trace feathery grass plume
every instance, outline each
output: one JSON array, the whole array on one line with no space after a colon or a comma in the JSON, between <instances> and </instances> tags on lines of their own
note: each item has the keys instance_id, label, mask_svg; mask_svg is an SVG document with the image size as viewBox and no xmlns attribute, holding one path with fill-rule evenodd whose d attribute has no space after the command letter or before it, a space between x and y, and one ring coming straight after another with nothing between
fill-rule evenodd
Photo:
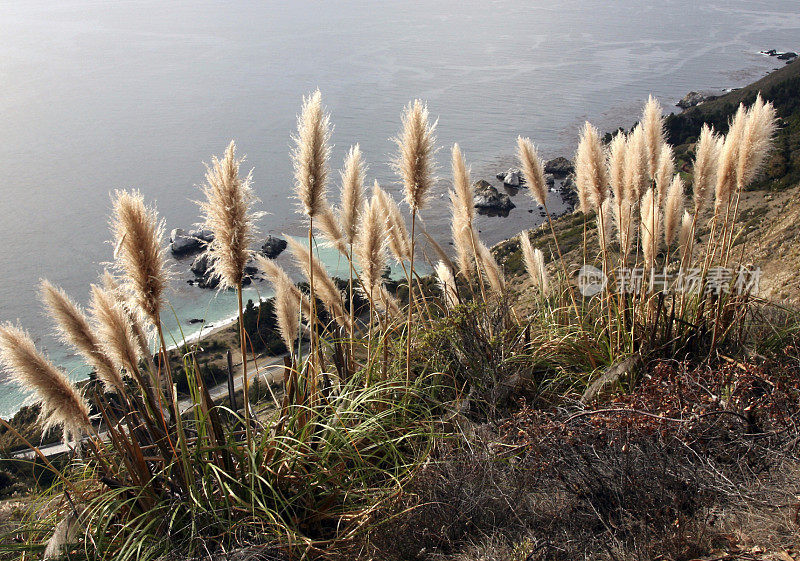
<instances>
[{"instance_id":1,"label":"feathery grass plume","mask_svg":"<svg viewBox=\"0 0 800 561\"><path fill-rule=\"evenodd\" d=\"M625 133L621 131L614 136L609 144L607 151L607 163L608 175L612 192L617 201L621 201L625 191L625 168L627 145L627 137Z\"/></svg>"},{"instance_id":2,"label":"feathery grass plume","mask_svg":"<svg viewBox=\"0 0 800 561\"><path fill-rule=\"evenodd\" d=\"M676 174L673 179L668 191L664 208L664 239L667 246L670 246L678 233L678 229L681 218L684 213L684 185L679 174Z\"/></svg>"},{"instance_id":3,"label":"feathery grass plume","mask_svg":"<svg viewBox=\"0 0 800 561\"><path fill-rule=\"evenodd\" d=\"M644 137L647 159L647 171L649 177L655 180L662 152L662 147L665 143L665 136L663 118L663 111L659 102L651 94L643 110L642 119L642 128L644 133Z\"/></svg>"},{"instance_id":4,"label":"feathery grass plume","mask_svg":"<svg viewBox=\"0 0 800 561\"><path fill-rule=\"evenodd\" d=\"M131 294L137 310L155 326L159 323L163 294L168 282L168 278L162 241L165 224L158 217L156 209L145 206L143 197L138 190L128 191L116 190L112 197L113 210L110 226L114 238L116 266L124 275L123 287Z\"/></svg>"},{"instance_id":5,"label":"feathery grass plume","mask_svg":"<svg viewBox=\"0 0 800 561\"><path fill-rule=\"evenodd\" d=\"M451 154L451 164L453 176L453 184L454 188L451 197L451 201L458 210L463 213L467 222L471 225L475 217L475 213L470 175L470 172L466 165L465 159L458 144L454 144Z\"/></svg>"},{"instance_id":6,"label":"feathery grass plume","mask_svg":"<svg viewBox=\"0 0 800 561\"><path fill-rule=\"evenodd\" d=\"M357 233L358 222L364 199L364 180L366 172L366 167L360 147L358 143L350 148L345 158L344 169L340 172L342 184L341 189L341 206L340 219L345 240L347 244L354 244Z\"/></svg>"},{"instance_id":7,"label":"feathery grass plume","mask_svg":"<svg viewBox=\"0 0 800 561\"><path fill-rule=\"evenodd\" d=\"M296 288L281 268L280 272L269 277L275 292L274 305L274 311L278 326L278 330L285 345L290 353L294 355L294 344L299 334L300 322L300 311L301 300L293 289ZM265 256L256 255L256 261L264 271L263 261L269 261Z\"/></svg>"},{"instance_id":8,"label":"feathery grass plume","mask_svg":"<svg viewBox=\"0 0 800 561\"><path fill-rule=\"evenodd\" d=\"M533 143L530 139L519 136L517 140L517 155L521 165L526 182L529 188L530 195L542 206L546 206L546 195L547 191L545 182L543 164Z\"/></svg>"},{"instance_id":9,"label":"feathery grass plume","mask_svg":"<svg viewBox=\"0 0 800 561\"><path fill-rule=\"evenodd\" d=\"M152 364L152 357L150 345L150 336L145 325L131 307L124 294L119 284L112 274L106 269L101 276L102 284L106 291L114 297L118 305L124 309L128 317L129 323L133 331L140 356L146 356Z\"/></svg>"},{"instance_id":10,"label":"feathery grass plume","mask_svg":"<svg viewBox=\"0 0 800 561\"><path fill-rule=\"evenodd\" d=\"M68 379L65 373L59 369L39 352L28 334L20 328L9 324L0 325L0 364L9 376L25 390L33 390L38 398L41 408L39 419L44 434L52 427L63 427L65 441L84 432L92 432L88 405L82 394Z\"/></svg>"},{"instance_id":11,"label":"feathery grass plume","mask_svg":"<svg viewBox=\"0 0 800 561\"><path fill-rule=\"evenodd\" d=\"M321 212L319 212L313 225L320 230L329 244L345 257L349 257L349 252L344 233L343 233L338 220L330 206L325 204Z\"/></svg>"},{"instance_id":12,"label":"feathery grass plume","mask_svg":"<svg viewBox=\"0 0 800 561\"><path fill-rule=\"evenodd\" d=\"M442 294L445 304L448 309L454 308L458 302L458 295L455 282L455 279L450 269L443 261L439 261L435 268L438 284Z\"/></svg>"},{"instance_id":13,"label":"feathery grass plume","mask_svg":"<svg viewBox=\"0 0 800 561\"><path fill-rule=\"evenodd\" d=\"M498 296L502 295L505 289L505 278L502 270L489 249L481 241L477 241L477 250L478 258L491 288Z\"/></svg>"},{"instance_id":14,"label":"feathery grass plume","mask_svg":"<svg viewBox=\"0 0 800 561\"><path fill-rule=\"evenodd\" d=\"M547 295L549 291L549 281L544 262L544 256L541 250L532 248L527 232L521 232L519 235L520 244L522 249L523 257L526 269L534 284L540 290L543 295Z\"/></svg>"},{"instance_id":15,"label":"feathery grass plume","mask_svg":"<svg viewBox=\"0 0 800 561\"><path fill-rule=\"evenodd\" d=\"M613 216L613 210L616 205L612 198L606 198L600 208L598 213L597 222L597 226L601 236L601 247L607 251L612 238L614 217ZM600 217L602 215L602 222L601 224Z\"/></svg>"},{"instance_id":16,"label":"feathery grass plume","mask_svg":"<svg viewBox=\"0 0 800 561\"><path fill-rule=\"evenodd\" d=\"M386 224L388 237L388 247L397 262L410 261L411 255L411 241L405 220L396 201L391 195L381 188L376 179L373 186L372 196L377 202Z\"/></svg>"},{"instance_id":17,"label":"feathery grass plume","mask_svg":"<svg viewBox=\"0 0 800 561\"><path fill-rule=\"evenodd\" d=\"M451 234L453 243L456 253L455 257L459 272L465 279L470 279L473 274L476 252L474 248L476 246L474 232L462 210L461 204L455 193L450 192L451 204Z\"/></svg>"},{"instance_id":18,"label":"feathery grass plume","mask_svg":"<svg viewBox=\"0 0 800 561\"><path fill-rule=\"evenodd\" d=\"M623 197L618 203L614 205L614 213L621 256L624 258L630 254L632 244L633 230L633 203L628 199Z\"/></svg>"},{"instance_id":19,"label":"feathery grass plume","mask_svg":"<svg viewBox=\"0 0 800 561\"><path fill-rule=\"evenodd\" d=\"M724 139L713 131L715 130L707 124L704 124L701 129L699 139L696 145L696 153L693 165L693 194L695 215L702 211L716 182L716 176L719 158Z\"/></svg>"},{"instance_id":20,"label":"feathery grass plume","mask_svg":"<svg viewBox=\"0 0 800 561\"><path fill-rule=\"evenodd\" d=\"M288 245L297 265L309 280L313 273L316 297L322 302L338 325L348 329L350 324L349 316L345 311L341 293L327 272L326 268L317 257L310 253L306 247L287 235Z\"/></svg>"},{"instance_id":21,"label":"feathery grass plume","mask_svg":"<svg viewBox=\"0 0 800 561\"><path fill-rule=\"evenodd\" d=\"M107 391L124 392L125 386L119 371L103 349L85 314L68 296L62 289L52 285L48 280L43 280L41 284L41 295L47 311L56 324L61 338L76 349L96 371L99 378Z\"/></svg>"},{"instance_id":22,"label":"feathery grass plume","mask_svg":"<svg viewBox=\"0 0 800 561\"><path fill-rule=\"evenodd\" d=\"M581 200L581 211L586 213L592 208L599 209L608 196L608 187L609 181L603 148L598 130L587 121L581 132L581 136L575 158L576 180L579 196ZM585 194L581 195L582 190Z\"/></svg>"},{"instance_id":23,"label":"feathery grass plume","mask_svg":"<svg viewBox=\"0 0 800 561\"><path fill-rule=\"evenodd\" d=\"M656 195L652 188L648 188L642 200L641 213L641 230L642 248L645 264L646 271L649 272L653 267L660 237L660 228L661 224L660 215L660 209L655 203L655 199Z\"/></svg>"},{"instance_id":24,"label":"feathery grass plume","mask_svg":"<svg viewBox=\"0 0 800 561\"><path fill-rule=\"evenodd\" d=\"M690 247L693 229L693 217L688 211L684 211L681 221L680 229L678 238L679 254L681 257L681 267L691 260Z\"/></svg>"},{"instance_id":25,"label":"feathery grass plume","mask_svg":"<svg viewBox=\"0 0 800 561\"><path fill-rule=\"evenodd\" d=\"M747 112L741 103L731 123L720 152L716 175L715 198L715 213L719 214L728 205L737 181L738 156L744 128L747 120Z\"/></svg>"},{"instance_id":26,"label":"feathery grass plume","mask_svg":"<svg viewBox=\"0 0 800 561\"><path fill-rule=\"evenodd\" d=\"M470 174L459 146L455 144L452 150L451 164L453 175L453 181L454 189L449 193L451 204L451 230L453 242L456 252L456 259L459 271L465 278L471 278L475 259L475 234L473 224L475 213L472 192Z\"/></svg>"},{"instance_id":27,"label":"feathery grass plume","mask_svg":"<svg viewBox=\"0 0 800 561\"><path fill-rule=\"evenodd\" d=\"M309 300L291 280L284 270L273 261L258 253L255 257L256 262L261 271L265 274L277 293L280 288L288 291L294 301L298 303L304 316L310 321L313 316L313 312Z\"/></svg>"},{"instance_id":28,"label":"feathery grass plume","mask_svg":"<svg viewBox=\"0 0 800 561\"><path fill-rule=\"evenodd\" d=\"M623 189L623 197L633 203L637 203L641 200L645 187L648 183L648 155L644 130L641 125L637 125L629 135L626 144Z\"/></svg>"},{"instance_id":29,"label":"feathery grass plume","mask_svg":"<svg viewBox=\"0 0 800 561\"><path fill-rule=\"evenodd\" d=\"M369 300L374 303L379 293L378 289L382 282L382 274L386 264L386 220L381 208L381 204L377 197L372 197L370 201L365 201L354 253L361 270L361 279Z\"/></svg>"},{"instance_id":30,"label":"feathery grass plume","mask_svg":"<svg viewBox=\"0 0 800 561\"><path fill-rule=\"evenodd\" d=\"M399 149L399 154L393 162L393 166L402 180L405 192L405 200L414 213L424 208L430 190L435 182L435 174L434 149L435 139L434 133L437 123L430 124L427 106L421 101L417 99L410 103L404 110L402 117L402 129L395 141Z\"/></svg>"},{"instance_id":31,"label":"feathery grass plume","mask_svg":"<svg viewBox=\"0 0 800 561\"><path fill-rule=\"evenodd\" d=\"M129 317L125 309L117 300L112 292L98 285L92 285L90 289L90 311L103 349L114 362L115 367L119 369L124 368L134 374L138 369L138 365L141 354L140 346L136 339Z\"/></svg>"},{"instance_id":32,"label":"feathery grass plume","mask_svg":"<svg viewBox=\"0 0 800 561\"><path fill-rule=\"evenodd\" d=\"M296 145L291 154L294 168L295 190L304 214L313 219L325 207L328 172L328 161L330 154L330 116L323 111L320 91L316 90L308 97L304 97L301 112L297 120L297 134L293 139Z\"/></svg>"},{"instance_id":33,"label":"feathery grass plume","mask_svg":"<svg viewBox=\"0 0 800 561\"><path fill-rule=\"evenodd\" d=\"M671 146L667 143L662 143L661 152L658 160L658 164L655 176L655 182L658 194L658 203L663 204L668 191L671 185L675 171L674 158L674 152Z\"/></svg>"},{"instance_id":34,"label":"feathery grass plume","mask_svg":"<svg viewBox=\"0 0 800 561\"><path fill-rule=\"evenodd\" d=\"M770 150L772 138L777 127L776 115L773 103L765 103L759 94L747 113L747 119L742 133L737 165L737 188L741 189L752 181L760 170Z\"/></svg>"},{"instance_id":35,"label":"feathery grass plume","mask_svg":"<svg viewBox=\"0 0 800 561\"><path fill-rule=\"evenodd\" d=\"M241 285L244 275L244 268L252 253L249 248L255 239L255 227L253 221L258 215L251 210L256 199L251 188L251 173L242 179L239 172L243 159L236 159L235 144L233 140L228 146L222 158L212 157L212 164L206 166L206 184L201 188L207 200L198 203L204 219L204 226L214 232L214 240L207 245L206 252L209 256L213 255L211 274L220 280L220 289L236 288Z\"/></svg>"}]
</instances>

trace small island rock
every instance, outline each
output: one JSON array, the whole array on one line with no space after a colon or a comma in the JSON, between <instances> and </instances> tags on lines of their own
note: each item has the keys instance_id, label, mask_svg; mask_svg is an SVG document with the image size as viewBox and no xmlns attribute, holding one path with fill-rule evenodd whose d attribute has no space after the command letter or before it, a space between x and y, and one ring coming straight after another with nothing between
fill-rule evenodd
<instances>
[{"instance_id":1,"label":"small island rock","mask_svg":"<svg viewBox=\"0 0 800 561\"><path fill-rule=\"evenodd\" d=\"M574 164L565 157L560 156L546 162L544 166L544 172L558 176L563 176L573 172L574 170Z\"/></svg>"},{"instance_id":2,"label":"small island rock","mask_svg":"<svg viewBox=\"0 0 800 561\"><path fill-rule=\"evenodd\" d=\"M509 196L504 193L499 193L497 189L483 179L474 184L474 197L473 201L475 208L502 213L507 212L515 207Z\"/></svg>"},{"instance_id":3,"label":"small island rock","mask_svg":"<svg viewBox=\"0 0 800 561\"><path fill-rule=\"evenodd\" d=\"M706 94L699 92L691 91L675 105L683 109L687 109L708 101L712 101L718 97L711 94Z\"/></svg>"},{"instance_id":4,"label":"small island rock","mask_svg":"<svg viewBox=\"0 0 800 561\"><path fill-rule=\"evenodd\" d=\"M269 259L275 259L287 248L287 241L282 238L269 235L261 248L261 253Z\"/></svg>"},{"instance_id":5,"label":"small island rock","mask_svg":"<svg viewBox=\"0 0 800 561\"><path fill-rule=\"evenodd\" d=\"M199 252L203 250L207 244L214 240L213 231L200 229L187 231L181 228L176 228L171 231L170 236L170 247L172 254L179 257Z\"/></svg>"}]
</instances>

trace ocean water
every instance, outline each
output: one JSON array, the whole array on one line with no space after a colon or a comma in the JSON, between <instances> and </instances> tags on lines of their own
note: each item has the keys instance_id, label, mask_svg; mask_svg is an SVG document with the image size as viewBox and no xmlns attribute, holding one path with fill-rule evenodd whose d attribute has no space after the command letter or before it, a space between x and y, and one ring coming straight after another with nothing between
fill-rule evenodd
<instances>
[{"instance_id":1,"label":"ocean water","mask_svg":"<svg viewBox=\"0 0 800 561\"><path fill-rule=\"evenodd\" d=\"M472 164L474 179L490 179L509 166L517 134L532 136L545 156L568 155L574 150L578 128L586 118L605 131L632 124L647 94L657 95L668 112L687 91L736 87L751 82L782 63L757 54L760 49L800 50L800 8L795 0L665 0L661 2L581 0L374 2L345 0L334 2L109 2L77 0L58 2L0 2L0 319L25 325L51 357L79 379L87 371L55 338L37 302L37 283L45 276L85 303L89 286L111 258L107 220L112 189L136 187L155 203L169 228L190 226L198 220L197 200L206 162L233 138L253 171L255 189L268 215L260 223L263 234L299 234L302 228L293 203L289 151L302 96L319 87L334 124L332 165L338 168L349 145L359 142L370 164L369 176L398 191L389 163L402 107L413 98L424 98L438 121L439 158L445 178L450 145L458 141ZM186 322L195 316L216 323L234 314L233 297L187 286L189 260L172 262L177 277L170 298L176 313L171 326L176 340L197 330ZM517 206L507 218L481 218L479 228L489 244L537 224L540 217L524 192L514 197ZM426 227L442 238L446 231L445 180L424 216ZM5 385L0 393L0 416L17 409L24 394ZM249 289L250 298L269 295L265 284Z\"/></svg>"}]
</instances>

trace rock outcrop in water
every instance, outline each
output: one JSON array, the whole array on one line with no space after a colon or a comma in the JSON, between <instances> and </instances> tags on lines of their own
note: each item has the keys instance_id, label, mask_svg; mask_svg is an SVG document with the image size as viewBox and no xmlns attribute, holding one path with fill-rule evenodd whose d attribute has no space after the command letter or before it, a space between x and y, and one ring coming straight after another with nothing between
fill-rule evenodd
<instances>
[{"instance_id":1,"label":"rock outcrop in water","mask_svg":"<svg viewBox=\"0 0 800 561\"><path fill-rule=\"evenodd\" d=\"M562 177L574 171L574 163L562 156L546 161L544 165L544 172L556 176L560 176Z\"/></svg>"},{"instance_id":2,"label":"rock outcrop in water","mask_svg":"<svg viewBox=\"0 0 800 561\"><path fill-rule=\"evenodd\" d=\"M199 252L204 250L207 244L214 240L214 234L209 230L198 229L186 231L186 230L179 228L171 230L170 237L170 248L173 255L179 257L188 255Z\"/></svg>"},{"instance_id":3,"label":"rock outcrop in water","mask_svg":"<svg viewBox=\"0 0 800 561\"><path fill-rule=\"evenodd\" d=\"M515 168L511 168L505 172L500 173L496 175L497 179L503 181L504 185L510 187L519 188L524 186L524 178L522 173L519 169Z\"/></svg>"},{"instance_id":4,"label":"rock outcrop in water","mask_svg":"<svg viewBox=\"0 0 800 561\"><path fill-rule=\"evenodd\" d=\"M261 253L269 259L275 259L285 250L288 244L286 240L282 238L269 235L261 248Z\"/></svg>"},{"instance_id":5,"label":"rock outcrop in water","mask_svg":"<svg viewBox=\"0 0 800 561\"><path fill-rule=\"evenodd\" d=\"M677 106L683 109L687 109L708 101L711 101L718 98L718 96L712 94L708 94L695 91L691 91L682 98L676 105Z\"/></svg>"},{"instance_id":6,"label":"rock outcrop in water","mask_svg":"<svg viewBox=\"0 0 800 561\"><path fill-rule=\"evenodd\" d=\"M474 198L473 200L475 208L490 213L494 213L507 216L509 211L515 207L514 203L510 200L510 196L504 193L499 193L497 189L483 179L474 184Z\"/></svg>"}]
</instances>

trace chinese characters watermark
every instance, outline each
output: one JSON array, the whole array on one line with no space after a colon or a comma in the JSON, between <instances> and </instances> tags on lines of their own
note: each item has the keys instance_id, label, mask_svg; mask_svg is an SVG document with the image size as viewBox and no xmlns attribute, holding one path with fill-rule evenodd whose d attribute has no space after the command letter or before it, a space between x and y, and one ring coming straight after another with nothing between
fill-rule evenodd
<instances>
[{"instance_id":1,"label":"chinese characters watermark","mask_svg":"<svg viewBox=\"0 0 800 561\"><path fill-rule=\"evenodd\" d=\"M610 276L613 282L610 289L622 294L640 294L644 290L665 293L683 293L693 295L704 293L718 296L726 294L754 294L758 292L762 269L739 266L734 269L725 267L709 267L704 274L701 268L681 269L672 273L664 269L653 269L649 271L641 267L615 269ZM582 295L591 297L605 290L609 283L610 278L599 269L590 265L584 265L578 273L577 286Z\"/></svg>"}]
</instances>

